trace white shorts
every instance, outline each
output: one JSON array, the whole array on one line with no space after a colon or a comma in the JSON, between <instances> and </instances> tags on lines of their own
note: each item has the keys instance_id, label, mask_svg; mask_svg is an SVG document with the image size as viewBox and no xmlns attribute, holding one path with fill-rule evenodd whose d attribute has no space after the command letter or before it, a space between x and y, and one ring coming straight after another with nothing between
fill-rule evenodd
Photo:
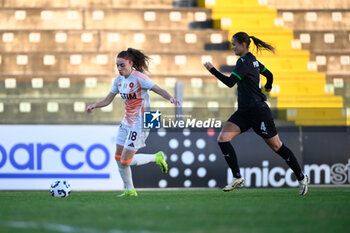
<instances>
[{"instance_id":1,"label":"white shorts","mask_svg":"<svg viewBox=\"0 0 350 233\"><path fill-rule=\"evenodd\" d=\"M124 146L125 149L136 151L141 148L146 146L145 142L148 136L150 131L148 129L144 129L140 127L129 127L123 124L120 124L116 140L116 144Z\"/></svg>"}]
</instances>

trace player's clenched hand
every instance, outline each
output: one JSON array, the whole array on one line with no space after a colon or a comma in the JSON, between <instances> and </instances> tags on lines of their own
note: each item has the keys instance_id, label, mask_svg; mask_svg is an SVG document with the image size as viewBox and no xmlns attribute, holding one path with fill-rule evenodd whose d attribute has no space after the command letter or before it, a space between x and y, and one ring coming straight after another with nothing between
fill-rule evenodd
<instances>
[{"instance_id":1,"label":"player's clenched hand","mask_svg":"<svg viewBox=\"0 0 350 233\"><path fill-rule=\"evenodd\" d=\"M179 105L180 105L180 101L172 97L171 99L170 97L170 101L172 104Z\"/></svg>"},{"instance_id":2,"label":"player's clenched hand","mask_svg":"<svg viewBox=\"0 0 350 233\"><path fill-rule=\"evenodd\" d=\"M92 104L88 106L86 111L87 113L91 113L92 111L96 106L95 104Z\"/></svg>"},{"instance_id":3,"label":"player's clenched hand","mask_svg":"<svg viewBox=\"0 0 350 233\"><path fill-rule=\"evenodd\" d=\"M208 71L209 70L212 68L213 68L213 67L212 63L208 62L206 62L202 65L204 65Z\"/></svg>"},{"instance_id":4,"label":"player's clenched hand","mask_svg":"<svg viewBox=\"0 0 350 233\"><path fill-rule=\"evenodd\" d=\"M270 85L265 85L264 88L266 92L271 92L272 88L272 86Z\"/></svg>"}]
</instances>

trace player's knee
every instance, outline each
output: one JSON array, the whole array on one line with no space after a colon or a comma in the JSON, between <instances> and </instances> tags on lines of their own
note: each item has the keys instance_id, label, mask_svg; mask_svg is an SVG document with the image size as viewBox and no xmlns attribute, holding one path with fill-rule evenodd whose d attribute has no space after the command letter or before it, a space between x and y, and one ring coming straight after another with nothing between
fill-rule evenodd
<instances>
[{"instance_id":1,"label":"player's knee","mask_svg":"<svg viewBox=\"0 0 350 233\"><path fill-rule=\"evenodd\" d=\"M130 160L121 160L121 164L124 166L127 166L131 163L132 159L128 159Z\"/></svg>"},{"instance_id":2,"label":"player's knee","mask_svg":"<svg viewBox=\"0 0 350 233\"><path fill-rule=\"evenodd\" d=\"M218 143L229 142L238 135L239 135L239 132L221 132L218 137L217 140Z\"/></svg>"},{"instance_id":3,"label":"player's knee","mask_svg":"<svg viewBox=\"0 0 350 233\"><path fill-rule=\"evenodd\" d=\"M217 137L217 143L222 143L231 141L225 136L226 135L221 134Z\"/></svg>"},{"instance_id":4,"label":"player's knee","mask_svg":"<svg viewBox=\"0 0 350 233\"><path fill-rule=\"evenodd\" d=\"M121 164L124 166L126 166L130 164L130 162L126 160L121 160Z\"/></svg>"},{"instance_id":5,"label":"player's knee","mask_svg":"<svg viewBox=\"0 0 350 233\"><path fill-rule=\"evenodd\" d=\"M283 144L280 140L276 140L274 141L269 145L271 149L275 152L279 151L280 147L281 148Z\"/></svg>"},{"instance_id":6,"label":"player's knee","mask_svg":"<svg viewBox=\"0 0 350 233\"><path fill-rule=\"evenodd\" d=\"M116 153L115 158L116 161L121 161L121 155L117 155Z\"/></svg>"},{"instance_id":7,"label":"player's knee","mask_svg":"<svg viewBox=\"0 0 350 233\"><path fill-rule=\"evenodd\" d=\"M282 144L278 143L274 143L269 145L271 149L275 152L279 151L279 150L282 146Z\"/></svg>"}]
</instances>

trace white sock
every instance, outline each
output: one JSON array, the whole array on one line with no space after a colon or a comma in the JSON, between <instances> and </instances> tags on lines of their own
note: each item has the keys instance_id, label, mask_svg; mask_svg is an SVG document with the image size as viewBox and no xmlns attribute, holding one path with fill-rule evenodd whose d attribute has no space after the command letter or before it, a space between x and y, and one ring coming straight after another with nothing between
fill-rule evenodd
<instances>
[{"instance_id":1,"label":"white sock","mask_svg":"<svg viewBox=\"0 0 350 233\"><path fill-rule=\"evenodd\" d=\"M130 190L134 189L133 181L132 178L132 174L131 169L129 165L127 166L123 166L120 161L117 161L118 167L119 172L124 183L126 188L126 190Z\"/></svg>"},{"instance_id":2,"label":"white sock","mask_svg":"<svg viewBox=\"0 0 350 233\"><path fill-rule=\"evenodd\" d=\"M128 165L135 165L139 166L140 165L144 165L150 162L155 162L156 158L154 154L135 154L130 164Z\"/></svg>"}]
</instances>

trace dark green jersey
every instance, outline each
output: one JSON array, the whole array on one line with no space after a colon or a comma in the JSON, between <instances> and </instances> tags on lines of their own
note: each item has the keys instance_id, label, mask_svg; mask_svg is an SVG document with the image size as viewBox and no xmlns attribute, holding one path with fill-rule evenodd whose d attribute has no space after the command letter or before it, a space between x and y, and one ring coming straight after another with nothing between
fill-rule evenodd
<instances>
[{"instance_id":1,"label":"dark green jersey","mask_svg":"<svg viewBox=\"0 0 350 233\"><path fill-rule=\"evenodd\" d=\"M225 76L214 68L210 69L210 72L214 75L221 81L225 84L230 87L234 86L237 82L238 88L238 108L245 108L254 107L257 103L261 102L266 101L266 96L262 93L261 88L260 74L263 74L267 79L265 86L266 89L272 89L273 76L271 72L265 68L265 66L258 61L253 54L250 52L239 58L233 71L230 77Z\"/></svg>"},{"instance_id":2,"label":"dark green jersey","mask_svg":"<svg viewBox=\"0 0 350 233\"><path fill-rule=\"evenodd\" d=\"M260 73L265 67L257 60L253 54L249 52L243 56L238 59L236 66L232 74L236 76L240 80L237 82L238 88L238 107L247 107L254 106L256 102L266 101L266 96L262 93L261 88Z\"/></svg>"}]
</instances>

